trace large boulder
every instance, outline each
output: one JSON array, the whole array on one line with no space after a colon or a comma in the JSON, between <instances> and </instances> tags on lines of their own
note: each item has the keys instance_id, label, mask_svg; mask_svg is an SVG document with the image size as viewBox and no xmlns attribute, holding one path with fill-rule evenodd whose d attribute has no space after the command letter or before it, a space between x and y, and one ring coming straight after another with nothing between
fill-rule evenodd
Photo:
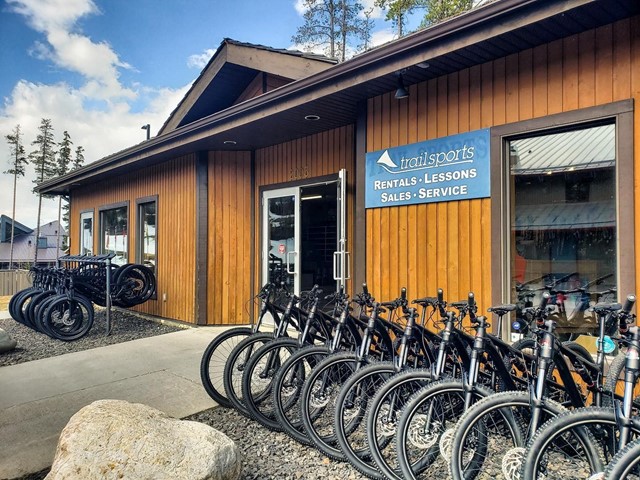
<instances>
[{"instance_id":1,"label":"large boulder","mask_svg":"<svg viewBox=\"0 0 640 480\"><path fill-rule=\"evenodd\" d=\"M14 339L10 337L8 333L2 329L0 329L0 353L10 352L16 348L17 343Z\"/></svg>"},{"instance_id":2,"label":"large boulder","mask_svg":"<svg viewBox=\"0 0 640 480\"><path fill-rule=\"evenodd\" d=\"M235 443L222 433L202 423L174 419L160 411L144 405L115 400L99 400L85 407L73 416L61 433L52 467L45 480L99 479L174 480L208 479L215 480L234 480L239 478L241 473L240 455Z\"/></svg>"}]
</instances>

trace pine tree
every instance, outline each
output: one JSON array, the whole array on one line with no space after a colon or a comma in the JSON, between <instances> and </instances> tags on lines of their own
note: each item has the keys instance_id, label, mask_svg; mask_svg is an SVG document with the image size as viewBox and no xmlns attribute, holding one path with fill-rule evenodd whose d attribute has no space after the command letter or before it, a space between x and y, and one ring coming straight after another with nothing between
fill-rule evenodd
<instances>
[{"instance_id":1,"label":"pine tree","mask_svg":"<svg viewBox=\"0 0 640 480\"><path fill-rule=\"evenodd\" d=\"M305 8L304 19L304 24L298 28L296 33L292 38L292 42L297 44L308 45L310 49L317 47L324 47L327 55L332 58L337 58L341 61L345 60L348 47L353 40L362 38L370 35L371 24L360 17L360 13L364 11L363 5L356 0L304 0L303 4Z\"/></svg>"},{"instance_id":2,"label":"pine tree","mask_svg":"<svg viewBox=\"0 0 640 480\"><path fill-rule=\"evenodd\" d=\"M35 169L36 173L36 178L32 183L39 184L54 177L56 173L57 169L54 146L55 148L55 144L51 120L42 118L39 128L39 132L36 138L30 145L37 147L29 154L29 158ZM38 208L36 234L34 261L34 265L37 265L38 251L38 242L40 234L40 229L42 202L43 195L38 192Z\"/></svg>"},{"instance_id":3,"label":"pine tree","mask_svg":"<svg viewBox=\"0 0 640 480\"><path fill-rule=\"evenodd\" d=\"M474 4L474 0L426 0L426 4L427 12L421 24L421 28L434 24L456 15L472 8Z\"/></svg>"},{"instance_id":4,"label":"pine tree","mask_svg":"<svg viewBox=\"0 0 640 480\"><path fill-rule=\"evenodd\" d=\"M84 148L81 146L77 146L75 150L75 155L72 161L70 171L76 170L82 167L84 164L85 159L84 154ZM67 200L62 206L62 223L66 231L69 232L70 210L70 206ZM66 242L62 244L65 251L68 246Z\"/></svg>"},{"instance_id":5,"label":"pine tree","mask_svg":"<svg viewBox=\"0 0 640 480\"><path fill-rule=\"evenodd\" d=\"M383 8L387 10L386 19L392 21L397 30L398 39L406 34L406 25L408 17L418 8L424 8L426 0L375 0L374 4L378 7Z\"/></svg>"},{"instance_id":6,"label":"pine tree","mask_svg":"<svg viewBox=\"0 0 640 480\"><path fill-rule=\"evenodd\" d=\"M84 164L85 159L84 154L84 148L81 146L77 146L75 152L75 156L73 162L73 166L71 170L76 170L82 167Z\"/></svg>"},{"instance_id":7,"label":"pine tree","mask_svg":"<svg viewBox=\"0 0 640 480\"><path fill-rule=\"evenodd\" d=\"M73 143L67 130L63 131L63 140L58 145L59 149L57 155L57 164L56 175L61 176L67 173L72 165L72 159L71 157L72 151L71 147ZM59 194L58 201L58 226L56 238L56 249L60 248L60 235L63 205L62 206L63 196ZM65 199L65 206L68 210L68 201ZM62 250L66 249L66 244L62 245Z\"/></svg>"},{"instance_id":8,"label":"pine tree","mask_svg":"<svg viewBox=\"0 0 640 480\"><path fill-rule=\"evenodd\" d=\"M9 161L11 167L3 173L13 175L13 194L12 217L11 239L10 252L9 269L13 269L13 258L14 246L16 205L17 177L24 177L26 172L26 166L28 162L22 142L22 134L19 123L11 133L5 136L10 148L11 157Z\"/></svg>"}]
</instances>

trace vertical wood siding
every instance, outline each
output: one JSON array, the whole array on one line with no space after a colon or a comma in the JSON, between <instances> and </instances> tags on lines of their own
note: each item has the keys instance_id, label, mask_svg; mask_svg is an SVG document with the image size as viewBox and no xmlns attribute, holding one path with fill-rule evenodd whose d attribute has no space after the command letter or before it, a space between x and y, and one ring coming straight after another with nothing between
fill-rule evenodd
<instances>
[{"instance_id":1,"label":"vertical wood siding","mask_svg":"<svg viewBox=\"0 0 640 480\"><path fill-rule=\"evenodd\" d=\"M99 244L99 207L121 202L129 201L128 224L128 236L129 262L135 262L137 225L136 198L158 195L157 218L157 263L158 299L148 301L135 309L146 313L189 322L194 322L195 276L195 221L196 217L195 200L195 155L189 155L115 178L73 191L71 196L70 229L70 253L79 253L79 224L80 212L94 207L94 248L97 253ZM166 292L166 301L162 300Z\"/></svg>"},{"instance_id":2,"label":"vertical wood siding","mask_svg":"<svg viewBox=\"0 0 640 480\"><path fill-rule=\"evenodd\" d=\"M251 298L251 243L253 234L251 220L251 152L209 152L209 173L208 177L209 195L208 304L207 320L209 324L248 324L247 303Z\"/></svg>"},{"instance_id":3,"label":"vertical wood siding","mask_svg":"<svg viewBox=\"0 0 640 480\"><path fill-rule=\"evenodd\" d=\"M544 116L631 98L640 99L640 17L635 17L518 53L413 86L407 99L397 101L391 93L368 100L367 152ZM464 299L470 290L475 293L482 311L491 305L491 237L490 198L463 201L372 209L367 209L367 279L375 296L384 299L395 297L402 286L406 286L411 297L434 295L438 287L444 288L446 299L453 301ZM635 105L635 151L640 143L640 108ZM640 184L639 154L635 153L635 185ZM636 251L640 251L640 224L636 224ZM640 195L635 194L635 211L640 212ZM640 265L636 265L636 276L640 276Z\"/></svg>"},{"instance_id":4,"label":"vertical wood siding","mask_svg":"<svg viewBox=\"0 0 640 480\"><path fill-rule=\"evenodd\" d=\"M255 241L256 261L256 287L258 287L261 275L261 225L259 224L261 216L259 191L261 187L299 181L311 180L314 178L338 173L344 167L347 171L347 224L348 250L353 249L353 228L355 171L354 166L354 126L346 126L275 146L262 149L256 151L255 174L256 218L256 237Z\"/></svg>"}]
</instances>

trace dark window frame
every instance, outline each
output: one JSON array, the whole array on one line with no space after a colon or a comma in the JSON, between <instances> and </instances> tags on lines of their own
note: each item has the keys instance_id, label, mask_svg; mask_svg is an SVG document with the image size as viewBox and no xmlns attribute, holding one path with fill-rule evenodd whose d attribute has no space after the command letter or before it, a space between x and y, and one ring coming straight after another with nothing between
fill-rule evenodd
<instances>
[{"instance_id":1,"label":"dark window frame","mask_svg":"<svg viewBox=\"0 0 640 480\"><path fill-rule=\"evenodd\" d=\"M98 219L99 227L98 252L102 255L105 245L104 246L103 223L103 212L106 211L126 207L127 211L127 249L127 263L130 258L130 239L131 237L129 233L131 224L130 219L130 201L124 201L98 207Z\"/></svg>"},{"instance_id":2,"label":"dark window frame","mask_svg":"<svg viewBox=\"0 0 640 480\"><path fill-rule=\"evenodd\" d=\"M155 246L156 252L154 273L157 279L158 273L158 221L159 217L158 212L158 195L153 195L151 196L141 197L136 199L136 228L135 232L136 236L135 243L135 258L137 263L143 264L142 251L142 229L143 225L141 215L141 206L152 203L155 203L155 214L156 218L155 229ZM157 300L157 288L156 290L150 299Z\"/></svg>"},{"instance_id":3,"label":"dark window frame","mask_svg":"<svg viewBox=\"0 0 640 480\"><path fill-rule=\"evenodd\" d=\"M501 240L492 242L491 255L492 305L510 301L510 276L508 270L510 263L509 235L510 227L507 205L509 200L507 188L508 175L508 142L513 139L562 131L572 130L604 123L616 123L616 197L617 269L618 300L623 300L628 293L635 293L635 254L633 164L634 133L633 126L634 107L633 100L624 100L600 106L586 108L547 116L491 128L491 234L492 238Z\"/></svg>"},{"instance_id":4,"label":"dark window frame","mask_svg":"<svg viewBox=\"0 0 640 480\"><path fill-rule=\"evenodd\" d=\"M95 228L96 224L95 219L95 211L92 207L92 209L84 209L79 212L79 244L78 253L83 255L83 215L88 214L86 213L91 213L92 225L92 255L95 251L95 242L96 238L95 233Z\"/></svg>"}]
</instances>

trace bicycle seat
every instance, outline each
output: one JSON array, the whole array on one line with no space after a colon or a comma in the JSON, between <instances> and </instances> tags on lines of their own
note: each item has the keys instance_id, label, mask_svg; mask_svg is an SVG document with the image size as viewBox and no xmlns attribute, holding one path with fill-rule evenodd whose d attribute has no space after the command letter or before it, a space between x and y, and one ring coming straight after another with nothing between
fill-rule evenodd
<instances>
[{"instance_id":1,"label":"bicycle seat","mask_svg":"<svg viewBox=\"0 0 640 480\"><path fill-rule=\"evenodd\" d=\"M423 307L436 305L435 304L437 303L437 298L433 297L423 297L425 298L416 299L412 301L412 303L417 304Z\"/></svg>"},{"instance_id":2,"label":"bicycle seat","mask_svg":"<svg viewBox=\"0 0 640 480\"><path fill-rule=\"evenodd\" d=\"M621 303L597 303L593 308L594 312L600 315L609 313L623 309Z\"/></svg>"},{"instance_id":3,"label":"bicycle seat","mask_svg":"<svg viewBox=\"0 0 640 480\"><path fill-rule=\"evenodd\" d=\"M512 304L503 304L505 305L501 305L493 306L488 308L487 311L492 312L499 316L502 316L509 312L516 310L516 305Z\"/></svg>"}]
</instances>

